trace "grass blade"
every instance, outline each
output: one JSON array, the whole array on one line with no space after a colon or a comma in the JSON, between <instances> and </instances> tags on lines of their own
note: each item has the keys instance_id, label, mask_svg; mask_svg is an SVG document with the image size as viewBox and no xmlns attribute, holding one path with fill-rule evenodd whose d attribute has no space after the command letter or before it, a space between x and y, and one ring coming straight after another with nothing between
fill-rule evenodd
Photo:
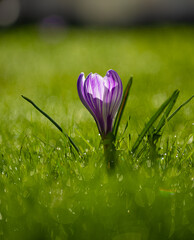
<instances>
[{"instance_id":1,"label":"grass blade","mask_svg":"<svg viewBox=\"0 0 194 240\"><path fill-rule=\"evenodd\" d=\"M47 114L36 105L33 101L26 97L22 95L22 99L23 98L31 104L42 114L51 122L56 126L54 127L58 127L56 128L66 136L69 141L71 145L72 145L79 155L81 155L81 153L79 149L75 144L71 138L70 138L66 132L64 132L62 128Z\"/></svg>"},{"instance_id":2,"label":"grass blade","mask_svg":"<svg viewBox=\"0 0 194 240\"><path fill-rule=\"evenodd\" d=\"M126 87L124 93L121 104L117 113L114 123L113 130L113 134L116 140L116 137L117 133L121 118L122 118L122 113L123 115L124 110L129 94L130 89L132 84L133 77L130 77L130 78Z\"/></svg>"},{"instance_id":3,"label":"grass blade","mask_svg":"<svg viewBox=\"0 0 194 240\"><path fill-rule=\"evenodd\" d=\"M178 90L175 90L171 97L168 98L160 107L145 126L141 133L138 137L132 148L132 152L134 153L137 149L139 145L150 128L153 124L158 118L162 113L164 110L172 100L177 94Z\"/></svg>"},{"instance_id":4,"label":"grass blade","mask_svg":"<svg viewBox=\"0 0 194 240\"><path fill-rule=\"evenodd\" d=\"M95 148L90 144L88 140L86 140L80 132L76 129L75 130L78 135L79 133L79 135L84 142L89 146L90 150L93 150L93 152Z\"/></svg>"},{"instance_id":5,"label":"grass blade","mask_svg":"<svg viewBox=\"0 0 194 240\"><path fill-rule=\"evenodd\" d=\"M128 127L131 116L129 116L129 118L127 122L126 123L125 127L123 131L122 136L124 135Z\"/></svg>"},{"instance_id":6,"label":"grass blade","mask_svg":"<svg viewBox=\"0 0 194 240\"><path fill-rule=\"evenodd\" d=\"M169 104L167 108L159 122L155 130L154 129L154 134L156 134L157 135L168 120L167 119L174 105L175 104L179 94L179 91L177 91L176 94L173 95Z\"/></svg>"},{"instance_id":7,"label":"grass blade","mask_svg":"<svg viewBox=\"0 0 194 240\"><path fill-rule=\"evenodd\" d=\"M193 94L190 98L181 105L168 117L167 121L169 121L181 108L191 101L194 96Z\"/></svg>"}]
</instances>

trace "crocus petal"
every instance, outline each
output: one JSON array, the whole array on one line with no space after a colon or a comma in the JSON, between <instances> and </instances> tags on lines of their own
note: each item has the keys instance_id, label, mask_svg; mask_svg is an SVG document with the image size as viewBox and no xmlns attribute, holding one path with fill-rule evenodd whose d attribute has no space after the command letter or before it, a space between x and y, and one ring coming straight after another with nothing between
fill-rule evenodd
<instances>
[{"instance_id":1,"label":"crocus petal","mask_svg":"<svg viewBox=\"0 0 194 240\"><path fill-rule=\"evenodd\" d=\"M101 131L100 126L98 122L98 119L96 119L95 113L91 107L91 106L86 99L84 91L85 78L84 73L81 73L78 78L77 85L78 94L83 104L88 110L94 118L97 124L99 131L100 133ZM91 74L88 75L88 76L89 77Z\"/></svg>"},{"instance_id":2,"label":"crocus petal","mask_svg":"<svg viewBox=\"0 0 194 240\"><path fill-rule=\"evenodd\" d=\"M87 90L87 93L91 94L94 97L92 98L96 98L102 101L103 101L104 91L104 80L100 75L96 74L90 74L86 79L85 85Z\"/></svg>"},{"instance_id":3,"label":"crocus petal","mask_svg":"<svg viewBox=\"0 0 194 240\"><path fill-rule=\"evenodd\" d=\"M109 82L110 88L109 88L111 92L110 94L111 98L110 100L109 111L112 117L114 117L116 113L117 112L122 100L123 89L121 80L118 74L113 70L109 70L106 75L108 81L105 82Z\"/></svg>"},{"instance_id":4,"label":"crocus petal","mask_svg":"<svg viewBox=\"0 0 194 240\"><path fill-rule=\"evenodd\" d=\"M112 131L112 127L114 118L119 107L122 99L122 83L120 78L117 73L113 70L109 70L104 78L97 74L90 74L85 78L83 73L80 74L77 85L78 91L79 96L82 102L92 115L96 122L100 133L103 138L107 133Z\"/></svg>"},{"instance_id":5,"label":"crocus petal","mask_svg":"<svg viewBox=\"0 0 194 240\"><path fill-rule=\"evenodd\" d=\"M84 93L86 101L94 118L97 123L99 130L100 134L102 134L104 128L103 123L101 111L103 96L103 90L104 88L103 83L103 79L100 75L96 74L89 74L86 79L84 85Z\"/></svg>"},{"instance_id":6,"label":"crocus petal","mask_svg":"<svg viewBox=\"0 0 194 240\"><path fill-rule=\"evenodd\" d=\"M80 99L85 107L90 111L91 114L92 112L89 105L88 104L85 97L84 88L85 78L84 73L81 73L78 78L77 84L78 94L80 98Z\"/></svg>"},{"instance_id":7,"label":"crocus petal","mask_svg":"<svg viewBox=\"0 0 194 240\"><path fill-rule=\"evenodd\" d=\"M85 78L84 73L81 73L78 78L77 84L78 94L80 98L80 99L85 106L87 105L86 100L85 102L84 87Z\"/></svg>"},{"instance_id":8,"label":"crocus petal","mask_svg":"<svg viewBox=\"0 0 194 240\"><path fill-rule=\"evenodd\" d=\"M108 89L107 93L104 96L103 104L104 103L108 103L108 106L105 105L106 111L106 121L107 125L105 129L106 131L107 132L112 131L112 123L116 114L121 103L122 97L123 88L122 87L122 83L120 78L118 74L113 70L109 70L104 78L105 82L105 89L109 88ZM104 113L103 116L105 115Z\"/></svg>"}]
</instances>

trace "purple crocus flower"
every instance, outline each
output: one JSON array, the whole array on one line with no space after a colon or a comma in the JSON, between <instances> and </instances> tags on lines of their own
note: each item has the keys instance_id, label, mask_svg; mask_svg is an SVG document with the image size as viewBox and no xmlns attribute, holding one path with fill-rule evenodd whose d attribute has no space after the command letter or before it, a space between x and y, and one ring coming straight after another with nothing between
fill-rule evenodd
<instances>
[{"instance_id":1,"label":"purple crocus flower","mask_svg":"<svg viewBox=\"0 0 194 240\"><path fill-rule=\"evenodd\" d=\"M107 136L108 133L112 132L113 121L116 114L121 103L123 90L122 83L120 78L118 74L113 70L109 70L104 78L96 73L94 74L90 73L85 79L84 73L80 73L77 83L77 87L79 96L81 100L84 105L92 115L97 123L98 129L100 134L103 139Z\"/></svg>"}]
</instances>

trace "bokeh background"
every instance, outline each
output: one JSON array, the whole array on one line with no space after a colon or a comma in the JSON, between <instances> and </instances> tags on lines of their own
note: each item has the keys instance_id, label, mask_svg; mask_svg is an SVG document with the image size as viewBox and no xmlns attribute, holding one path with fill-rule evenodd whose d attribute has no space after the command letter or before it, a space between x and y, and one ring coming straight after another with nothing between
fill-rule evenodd
<instances>
[{"instance_id":1,"label":"bokeh background","mask_svg":"<svg viewBox=\"0 0 194 240\"><path fill-rule=\"evenodd\" d=\"M43 1L36 0L32 1L28 0L0 0L0 26L6 26L21 22L38 21L53 14L61 17L66 24L72 23L88 25L94 24L99 25L126 26L140 23L159 22L194 21L194 2L191 0L122 0L97 0L99 1L91 0L41 0Z\"/></svg>"}]
</instances>

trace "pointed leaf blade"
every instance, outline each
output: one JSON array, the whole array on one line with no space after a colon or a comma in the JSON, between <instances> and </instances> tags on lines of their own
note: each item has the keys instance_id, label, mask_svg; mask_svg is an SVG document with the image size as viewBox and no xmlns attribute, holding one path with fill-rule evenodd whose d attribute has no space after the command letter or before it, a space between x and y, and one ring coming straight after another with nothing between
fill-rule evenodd
<instances>
[{"instance_id":1,"label":"pointed leaf blade","mask_svg":"<svg viewBox=\"0 0 194 240\"><path fill-rule=\"evenodd\" d=\"M191 101L194 96L193 94L189 99L182 104L169 116L167 120L168 122L177 112L178 114L178 111L188 103Z\"/></svg>"},{"instance_id":2,"label":"pointed leaf blade","mask_svg":"<svg viewBox=\"0 0 194 240\"><path fill-rule=\"evenodd\" d=\"M177 94L178 90L175 90L171 97L168 98L160 107L156 112L150 119L138 137L132 148L132 152L135 153L135 152L143 139L146 134L150 128L153 124L158 118L174 97Z\"/></svg>"},{"instance_id":3,"label":"pointed leaf blade","mask_svg":"<svg viewBox=\"0 0 194 240\"><path fill-rule=\"evenodd\" d=\"M129 94L133 79L133 77L130 77L130 78L124 92L121 104L117 113L114 123L113 130L113 134L116 139L116 137L118 129L122 116L123 113L125 108L126 104Z\"/></svg>"},{"instance_id":4,"label":"pointed leaf blade","mask_svg":"<svg viewBox=\"0 0 194 240\"><path fill-rule=\"evenodd\" d=\"M171 111L174 106L179 95L179 91L177 91L172 97L170 102L166 109L166 110L160 120L154 132L156 134L158 134L162 128L166 123L168 121L167 119Z\"/></svg>"},{"instance_id":5,"label":"pointed leaf blade","mask_svg":"<svg viewBox=\"0 0 194 240\"><path fill-rule=\"evenodd\" d=\"M80 150L73 141L64 130L60 127L58 123L57 123L47 114L36 105L33 101L26 97L22 95L22 99L23 98L31 104L42 114L51 122L56 126L54 127L58 127L56 128L66 136L69 141L71 145L72 145L79 155L81 155L81 151Z\"/></svg>"}]
</instances>

